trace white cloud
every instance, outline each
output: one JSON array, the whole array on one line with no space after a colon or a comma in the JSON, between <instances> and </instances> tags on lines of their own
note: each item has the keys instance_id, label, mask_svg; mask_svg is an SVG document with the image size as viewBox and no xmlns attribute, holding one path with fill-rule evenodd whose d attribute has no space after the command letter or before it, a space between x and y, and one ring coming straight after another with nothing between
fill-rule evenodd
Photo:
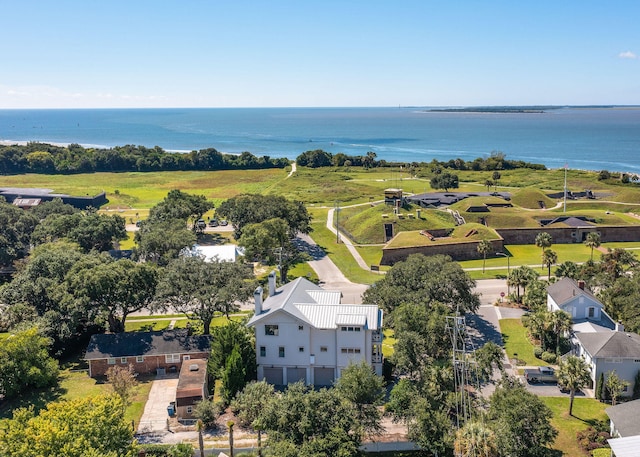
<instances>
[{"instance_id":1,"label":"white cloud","mask_svg":"<svg viewBox=\"0 0 640 457\"><path fill-rule=\"evenodd\" d=\"M634 52L630 51L625 51L618 54L618 57L624 59L637 59L638 57Z\"/></svg>"}]
</instances>

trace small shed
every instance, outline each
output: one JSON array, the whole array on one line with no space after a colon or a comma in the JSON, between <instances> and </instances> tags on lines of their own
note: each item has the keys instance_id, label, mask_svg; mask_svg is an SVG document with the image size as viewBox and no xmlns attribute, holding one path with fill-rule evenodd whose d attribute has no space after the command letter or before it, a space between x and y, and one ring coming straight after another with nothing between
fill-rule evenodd
<instances>
[{"instance_id":1,"label":"small shed","mask_svg":"<svg viewBox=\"0 0 640 457\"><path fill-rule=\"evenodd\" d=\"M207 377L207 360L201 359L192 359L187 363L183 363L180 372L176 393L176 405L178 418L188 419L193 418L193 411L197 403L207 398L208 394Z\"/></svg>"}]
</instances>

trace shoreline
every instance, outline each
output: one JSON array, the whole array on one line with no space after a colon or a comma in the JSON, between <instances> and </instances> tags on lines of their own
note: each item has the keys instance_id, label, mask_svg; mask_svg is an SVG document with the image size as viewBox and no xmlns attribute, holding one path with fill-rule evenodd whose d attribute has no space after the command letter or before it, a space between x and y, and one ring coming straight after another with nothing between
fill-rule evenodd
<instances>
[{"instance_id":1,"label":"shoreline","mask_svg":"<svg viewBox=\"0 0 640 457\"><path fill-rule=\"evenodd\" d=\"M68 142L62 142L38 140L16 140L0 139L0 146L25 146L30 143L48 144L53 146L62 147L67 147L72 144L78 144L86 149L112 149L115 147L125 146L124 145L110 146L84 143ZM598 173L604 169L612 173L625 173L631 176L640 176L640 171L635 171L604 168L594 169L568 167L568 170L582 171ZM161 147L166 153L186 154L199 149L166 149ZM565 166L550 166L542 163L548 171L562 170ZM226 155L240 156L243 153L237 152L233 152L221 151L215 148L220 153ZM290 157L285 155L281 156L291 161L295 161L295 157ZM515 158L511 158L508 160L522 160ZM384 160L384 157L379 157L379 160ZM422 163L428 164L429 162L423 161ZM298 155L303 153L301 151ZM453 159L453 155L450 157ZM440 160L443 162L446 160Z\"/></svg>"}]
</instances>

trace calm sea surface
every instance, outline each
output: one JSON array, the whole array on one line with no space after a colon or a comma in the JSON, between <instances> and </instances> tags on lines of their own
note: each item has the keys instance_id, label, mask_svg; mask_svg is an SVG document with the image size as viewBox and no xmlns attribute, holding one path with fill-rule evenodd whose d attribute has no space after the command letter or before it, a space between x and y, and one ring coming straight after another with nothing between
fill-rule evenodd
<instances>
[{"instance_id":1,"label":"calm sea surface","mask_svg":"<svg viewBox=\"0 0 640 457\"><path fill-rule=\"evenodd\" d=\"M640 172L640 107L616 108L565 108L549 110L543 113L465 113L429 112L419 108L287 108L215 109L103 109L81 110L0 110L0 141L38 141L108 147L129 144L160 147L173 151L187 151L212 147L220 151L235 153L249 151L258 156L287 157L292 159L306 150L321 149L334 153L342 152L352 155L363 155L373 150L381 160L410 162L414 161L447 160L458 157L466 160L488 156L491 151L500 150L509 158L542 163L554 169L568 164L570 168L619 170Z\"/></svg>"}]
</instances>

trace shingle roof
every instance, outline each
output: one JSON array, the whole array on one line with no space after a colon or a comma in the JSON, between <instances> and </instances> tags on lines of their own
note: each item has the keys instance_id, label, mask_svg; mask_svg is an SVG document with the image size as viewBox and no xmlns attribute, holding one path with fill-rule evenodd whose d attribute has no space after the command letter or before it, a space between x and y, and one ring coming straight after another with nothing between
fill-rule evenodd
<instances>
[{"instance_id":1,"label":"shingle roof","mask_svg":"<svg viewBox=\"0 0 640 457\"><path fill-rule=\"evenodd\" d=\"M636 358L640 359L640 335L624 332L610 331L612 332L576 333L575 335L582 345L589 353L592 357L605 358Z\"/></svg>"},{"instance_id":2,"label":"shingle roof","mask_svg":"<svg viewBox=\"0 0 640 457\"><path fill-rule=\"evenodd\" d=\"M547 292L559 306L571 299L580 295L584 295L595 301L599 302L591 292L587 289L581 289L575 280L565 277L555 283L548 286Z\"/></svg>"},{"instance_id":3,"label":"shingle roof","mask_svg":"<svg viewBox=\"0 0 640 457\"><path fill-rule=\"evenodd\" d=\"M369 329L379 329L382 325L382 313L376 305L340 304L341 292L337 291L326 291L320 287L304 278L300 277L295 280L277 289L275 294L264 301L262 313L251 318L247 325L251 326L266 316L279 311L288 313L299 320L317 328L330 329L336 328L339 314L342 321L357 322L362 324L351 323L350 325L365 325ZM345 317L347 316L361 316L359 317Z\"/></svg>"},{"instance_id":4,"label":"shingle roof","mask_svg":"<svg viewBox=\"0 0 640 457\"><path fill-rule=\"evenodd\" d=\"M626 437L636 435L640 435L640 400L635 400L616 405L605 409L605 411L614 424L621 436Z\"/></svg>"},{"instance_id":5,"label":"shingle roof","mask_svg":"<svg viewBox=\"0 0 640 457\"><path fill-rule=\"evenodd\" d=\"M638 449L640 449L640 436L628 436L630 437L608 439L607 441L609 444L613 453L616 457L639 457Z\"/></svg>"},{"instance_id":6,"label":"shingle roof","mask_svg":"<svg viewBox=\"0 0 640 457\"><path fill-rule=\"evenodd\" d=\"M210 336L189 336L186 330L172 330L161 332L129 332L113 334L97 334L92 336L86 351L85 359L89 360L122 357L174 354L178 353L183 354L202 352L208 352L210 348Z\"/></svg>"}]
</instances>

